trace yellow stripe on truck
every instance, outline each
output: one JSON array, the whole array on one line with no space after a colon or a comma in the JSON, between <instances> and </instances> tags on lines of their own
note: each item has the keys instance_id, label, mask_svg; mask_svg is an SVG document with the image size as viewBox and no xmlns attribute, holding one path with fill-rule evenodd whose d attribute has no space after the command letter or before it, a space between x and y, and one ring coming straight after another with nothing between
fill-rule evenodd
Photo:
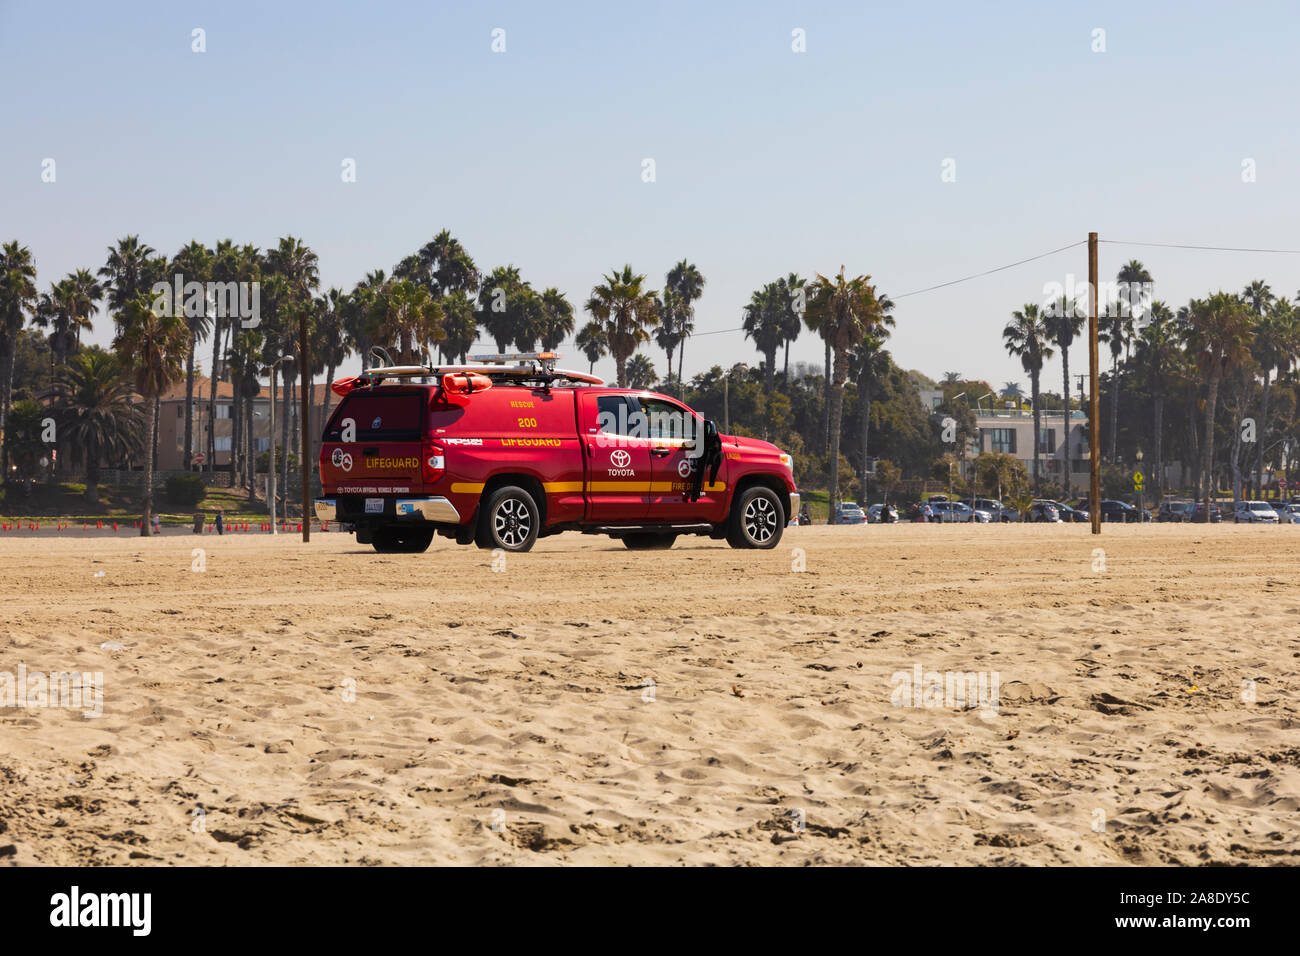
<instances>
[{"instance_id":1,"label":"yellow stripe on truck","mask_svg":"<svg viewBox=\"0 0 1300 956\"><path fill-rule=\"evenodd\" d=\"M460 493L477 494L481 493L486 483L462 483L452 483L451 488L451 493Z\"/></svg>"},{"instance_id":2,"label":"yellow stripe on truck","mask_svg":"<svg viewBox=\"0 0 1300 956\"><path fill-rule=\"evenodd\" d=\"M554 494L576 493L584 491L596 493L639 493L670 492L682 489L679 487L684 481L671 481L645 482L633 481L602 481L585 483L580 481L558 482L543 482L545 493ZM450 489L452 493L481 494L486 483L458 482L452 484ZM704 490L710 493L720 493L726 489L725 482L708 483Z\"/></svg>"}]
</instances>

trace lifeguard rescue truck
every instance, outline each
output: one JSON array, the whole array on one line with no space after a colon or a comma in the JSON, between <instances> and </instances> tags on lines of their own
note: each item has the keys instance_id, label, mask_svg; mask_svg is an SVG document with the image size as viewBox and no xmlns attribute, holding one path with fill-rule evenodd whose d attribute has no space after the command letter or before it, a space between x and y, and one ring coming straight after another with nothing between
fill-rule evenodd
<instances>
[{"instance_id":1,"label":"lifeguard rescue truck","mask_svg":"<svg viewBox=\"0 0 1300 956\"><path fill-rule=\"evenodd\" d=\"M672 397L646 391L606 387L600 378L555 367L555 353L514 353L472 357L476 365L436 367L432 365L373 368L331 386L343 398L324 429L320 457L323 496L314 502L317 518L341 525L380 552L423 552L436 534L484 548L518 552L530 550L538 537L569 531L610 535L632 549L669 548L681 534L703 534L741 548L773 548L800 502L789 456L767 441L718 434L715 425Z\"/></svg>"}]
</instances>

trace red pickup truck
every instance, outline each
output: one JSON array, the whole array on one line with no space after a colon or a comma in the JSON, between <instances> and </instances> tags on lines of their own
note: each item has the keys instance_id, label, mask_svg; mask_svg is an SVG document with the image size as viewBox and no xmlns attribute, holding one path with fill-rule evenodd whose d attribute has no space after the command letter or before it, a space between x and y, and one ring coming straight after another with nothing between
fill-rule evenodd
<instances>
[{"instance_id":1,"label":"red pickup truck","mask_svg":"<svg viewBox=\"0 0 1300 956\"><path fill-rule=\"evenodd\" d=\"M706 534L738 548L773 548L800 504L790 457L765 440L719 435L714 425L675 399L654 392L604 387L598 378L554 368L552 353L481 357L495 365L450 367L416 366L382 368L333 384L343 398L324 430L319 460L323 495L314 502L318 519L339 523L380 552L421 552L436 534L484 548L527 552L539 537L570 530L618 537L630 549L668 548L680 534Z\"/></svg>"}]
</instances>

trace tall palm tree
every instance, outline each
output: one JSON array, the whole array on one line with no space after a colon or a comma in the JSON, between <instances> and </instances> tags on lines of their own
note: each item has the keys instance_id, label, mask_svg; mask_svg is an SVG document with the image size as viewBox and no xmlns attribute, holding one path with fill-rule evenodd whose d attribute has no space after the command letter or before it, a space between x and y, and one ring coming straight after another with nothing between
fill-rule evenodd
<instances>
[{"instance_id":1,"label":"tall palm tree","mask_svg":"<svg viewBox=\"0 0 1300 956\"><path fill-rule=\"evenodd\" d=\"M1014 400L1018 402L1023 398L1023 387L1019 382L1010 381L1005 383L999 393L1001 398Z\"/></svg>"},{"instance_id":2,"label":"tall palm tree","mask_svg":"<svg viewBox=\"0 0 1300 956\"><path fill-rule=\"evenodd\" d=\"M139 410L132 402L130 387L123 376L121 365L111 353L96 350L77 353L60 369L54 392L54 409L60 435L85 465L85 503L92 508L97 506L101 458L123 458L141 453L144 436L143 424Z\"/></svg>"},{"instance_id":3,"label":"tall palm tree","mask_svg":"<svg viewBox=\"0 0 1300 956\"><path fill-rule=\"evenodd\" d=\"M152 506L154 459L157 449L157 397L179 379L182 373L182 363L188 349L189 330L184 318L175 314L159 315L145 296L140 296L126 303L121 315L113 347L128 369L136 390L145 400L146 409L145 432L151 447L145 456L141 535L146 537L150 532Z\"/></svg>"},{"instance_id":4,"label":"tall palm tree","mask_svg":"<svg viewBox=\"0 0 1300 956\"><path fill-rule=\"evenodd\" d=\"M333 392L331 388L337 368L346 358L348 353L346 332L343 321L343 310L347 295L339 287L332 287L315 299L315 339L312 351L326 377L325 386L324 406L321 415L322 426L328 419Z\"/></svg>"},{"instance_id":5,"label":"tall palm tree","mask_svg":"<svg viewBox=\"0 0 1300 956\"><path fill-rule=\"evenodd\" d=\"M1186 346L1207 389L1206 408L1201 452L1204 481L1203 493L1204 509L1202 520L1209 521L1210 500L1214 489L1213 471L1214 423L1219 387L1225 376L1249 356L1251 321L1249 311L1237 296L1219 291L1205 300L1194 300L1189 304Z\"/></svg>"},{"instance_id":6,"label":"tall palm tree","mask_svg":"<svg viewBox=\"0 0 1300 956\"><path fill-rule=\"evenodd\" d=\"M8 456L4 440L8 411L11 400L15 357L18 337L25 320L25 315L35 309L37 304L36 267L29 248L21 245L15 240L0 246L0 480L8 474Z\"/></svg>"},{"instance_id":7,"label":"tall palm tree","mask_svg":"<svg viewBox=\"0 0 1300 956\"><path fill-rule=\"evenodd\" d=\"M864 337L860 346L851 353L851 374L858 388L861 429L860 456L860 482L865 490L869 460L868 446L871 408L873 392L880 375L886 368L884 344L895 324L893 316L894 303L887 294L877 292L879 320L876 330Z\"/></svg>"},{"instance_id":8,"label":"tall palm tree","mask_svg":"<svg viewBox=\"0 0 1300 956\"><path fill-rule=\"evenodd\" d=\"M1061 351L1063 371L1063 425L1063 440L1064 487L1067 498L1071 490L1071 474L1069 450L1071 427L1070 398L1069 348L1082 331L1084 320L1077 303L1062 297L1050 306L1044 320L1044 324L1049 340Z\"/></svg>"},{"instance_id":9,"label":"tall palm tree","mask_svg":"<svg viewBox=\"0 0 1300 956\"><path fill-rule=\"evenodd\" d=\"M589 373L594 372L594 363L606 354L606 346L607 340L602 326L598 321L593 320L586 323L579 331L576 337L576 346L589 361Z\"/></svg>"},{"instance_id":10,"label":"tall palm tree","mask_svg":"<svg viewBox=\"0 0 1300 956\"><path fill-rule=\"evenodd\" d=\"M675 350L682 340L681 324L684 318L684 310L676 290L670 285L666 285L660 303L660 322L654 333L654 339L657 346L665 351L667 362L667 380L671 381L674 369L673 356Z\"/></svg>"},{"instance_id":11,"label":"tall palm tree","mask_svg":"<svg viewBox=\"0 0 1300 956\"><path fill-rule=\"evenodd\" d=\"M1147 387L1153 397L1154 464L1153 483L1159 490L1164 484L1163 435L1163 414L1165 399L1181 349L1180 328L1173 313L1163 301L1156 301L1151 306L1149 320L1138 336L1135 355L1139 366L1144 370Z\"/></svg>"},{"instance_id":12,"label":"tall palm tree","mask_svg":"<svg viewBox=\"0 0 1300 956\"><path fill-rule=\"evenodd\" d=\"M764 391L770 393L774 385L776 355L783 340L785 325L784 309L785 305L777 283L769 283L761 289L753 292L749 303L743 310L742 327L747 337L753 340L757 349L764 356Z\"/></svg>"},{"instance_id":13,"label":"tall palm tree","mask_svg":"<svg viewBox=\"0 0 1300 956\"><path fill-rule=\"evenodd\" d=\"M832 350L833 362L830 417L829 500L833 509L839 493L839 460L844 385L848 376L851 350L861 346L865 338L879 332L882 322L879 300L867 274L848 278L843 265L834 280L817 273L806 317L810 329L819 334Z\"/></svg>"},{"instance_id":14,"label":"tall palm tree","mask_svg":"<svg viewBox=\"0 0 1300 956\"><path fill-rule=\"evenodd\" d=\"M784 304L782 335L784 350L783 377L788 384L789 378L789 345L798 338L803 326L803 314L806 309L806 303L801 307L797 305L799 295L806 289L806 280L792 272L777 283ZM892 301L888 307L892 309Z\"/></svg>"},{"instance_id":15,"label":"tall palm tree","mask_svg":"<svg viewBox=\"0 0 1300 956\"><path fill-rule=\"evenodd\" d=\"M627 387L627 362L640 344L649 341L649 329L659 324L657 292L645 288L645 276L634 272L629 264L602 277L603 282L595 286L584 308L602 327L607 347L616 364L618 388Z\"/></svg>"},{"instance_id":16,"label":"tall palm tree","mask_svg":"<svg viewBox=\"0 0 1300 956\"><path fill-rule=\"evenodd\" d=\"M191 463L193 432L194 383L195 377L195 355L199 340L207 337L212 330L212 322L205 296L201 296L197 304L186 300L184 307L181 302L172 303L175 312L184 314L189 328L189 347L186 359L186 387L183 456L183 467L188 469ZM205 284L211 279L213 255L203 244L195 240L180 249L172 262L173 270L184 277L184 283L197 282ZM215 379L215 368L209 371Z\"/></svg>"},{"instance_id":17,"label":"tall palm tree","mask_svg":"<svg viewBox=\"0 0 1300 956\"><path fill-rule=\"evenodd\" d=\"M453 237L447 229L443 230L419 250L418 256L428 276L431 292L435 297L442 298L454 292L472 293L479 288L480 276L474 262L459 241Z\"/></svg>"},{"instance_id":18,"label":"tall palm tree","mask_svg":"<svg viewBox=\"0 0 1300 956\"><path fill-rule=\"evenodd\" d=\"M1118 272L1117 279L1125 293L1117 303L1108 303L1105 312L1099 323L1099 338L1107 341L1112 357L1111 410L1109 434L1109 459L1114 463L1117 452L1119 383L1120 378L1119 357L1121 353L1127 354L1135 333L1135 320L1141 316L1135 313L1134 303L1137 298L1136 288L1153 280L1150 273L1140 261L1134 259L1126 263Z\"/></svg>"},{"instance_id":19,"label":"tall palm tree","mask_svg":"<svg viewBox=\"0 0 1300 956\"><path fill-rule=\"evenodd\" d=\"M388 280L383 270L370 271L353 289L344 308L344 324L348 339L349 349L360 354L362 371L369 367L371 346L375 344L374 311L374 300Z\"/></svg>"},{"instance_id":20,"label":"tall palm tree","mask_svg":"<svg viewBox=\"0 0 1300 956\"><path fill-rule=\"evenodd\" d=\"M1008 353L1021 359L1022 368L1030 375L1033 420L1034 476L1035 491L1040 490L1041 482L1040 454L1041 442L1041 427L1039 402L1040 390L1040 377L1044 362L1053 356L1048 332L1037 305L1031 303L1012 313L1012 317L1002 334Z\"/></svg>"},{"instance_id":21,"label":"tall palm tree","mask_svg":"<svg viewBox=\"0 0 1300 956\"><path fill-rule=\"evenodd\" d=\"M32 315L32 322L36 327L51 329L47 338L51 353L50 372L52 386L56 368L63 364L72 346L73 313L74 309L73 301L74 290L68 279L51 284L49 291L41 294Z\"/></svg>"},{"instance_id":22,"label":"tall palm tree","mask_svg":"<svg viewBox=\"0 0 1300 956\"><path fill-rule=\"evenodd\" d=\"M1274 295L1266 280L1256 279L1249 283L1244 289L1241 297L1249 306L1251 310L1257 318L1263 316L1267 308L1274 300Z\"/></svg>"},{"instance_id":23,"label":"tall palm tree","mask_svg":"<svg viewBox=\"0 0 1300 956\"><path fill-rule=\"evenodd\" d=\"M1257 311L1251 351L1263 374L1260 414L1256 439L1256 472L1255 493L1258 498L1262 495L1265 443L1266 432L1269 424L1269 410L1272 372L1276 369L1281 375L1291 367L1300 351L1300 325L1296 311L1286 299L1250 295L1255 286L1263 284L1258 282L1247 287L1245 297L1253 310L1267 308L1266 312Z\"/></svg>"},{"instance_id":24,"label":"tall palm tree","mask_svg":"<svg viewBox=\"0 0 1300 956\"><path fill-rule=\"evenodd\" d=\"M706 281L697 267L684 258L670 269L666 277L666 288L673 291L677 313L675 317L676 330L679 336L677 344L678 362L677 378L680 398L682 386L682 374L685 341L693 334L694 328L695 308L694 303L701 298Z\"/></svg>"},{"instance_id":25,"label":"tall palm tree","mask_svg":"<svg viewBox=\"0 0 1300 956\"><path fill-rule=\"evenodd\" d=\"M104 297L104 289L89 269L78 269L74 273L70 273L65 281L72 285L73 325L74 346L79 347L82 333L93 331L92 317L96 311L98 304Z\"/></svg>"}]
</instances>

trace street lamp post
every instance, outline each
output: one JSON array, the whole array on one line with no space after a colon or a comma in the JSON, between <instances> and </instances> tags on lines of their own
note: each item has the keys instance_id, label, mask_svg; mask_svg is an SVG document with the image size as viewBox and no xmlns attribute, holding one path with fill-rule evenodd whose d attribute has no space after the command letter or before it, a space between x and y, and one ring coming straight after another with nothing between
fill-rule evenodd
<instances>
[{"instance_id":1,"label":"street lamp post","mask_svg":"<svg viewBox=\"0 0 1300 956\"><path fill-rule=\"evenodd\" d=\"M1139 519L1141 520L1144 510L1144 481L1139 487L1137 494L1138 500ZM1141 466L1144 456L1140 446L1135 451L1135 457L1139 473L1141 470Z\"/></svg>"}]
</instances>

